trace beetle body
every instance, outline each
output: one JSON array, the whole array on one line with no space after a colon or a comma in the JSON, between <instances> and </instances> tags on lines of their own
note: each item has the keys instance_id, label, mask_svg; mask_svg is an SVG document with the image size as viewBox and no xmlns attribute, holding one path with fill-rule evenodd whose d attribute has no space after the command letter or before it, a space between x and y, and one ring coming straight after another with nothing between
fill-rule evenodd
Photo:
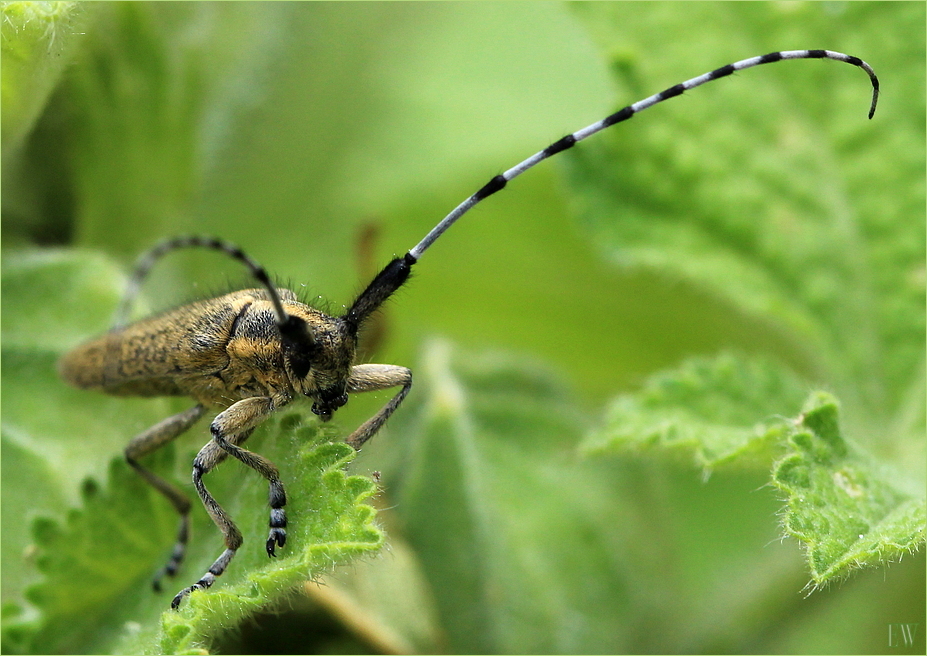
<instances>
[{"instance_id":1,"label":"beetle body","mask_svg":"<svg viewBox=\"0 0 927 656\"><path fill-rule=\"evenodd\" d=\"M348 394L402 386L399 392L345 440L357 450L378 431L403 400L411 387L411 372L405 367L375 364L354 365L360 325L407 279L413 258L395 258L357 298L344 316L334 317L300 302L292 291L273 287L263 269L230 243L202 237L182 237L159 244L142 258L126 300L131 302L134 290L158 257L182 247L203 247L221 251L246 264L265 288L236 291L217 298L191 303L140 321L114 329L71 350L59 362L60 375L75 387L119 395L144 396L185 396L195 400L195 407L166 419L133 438L124 451L128 463L173 504L181 517L177 542L169 562L155 578L154 587L159 590L162 575L173 576L184 557L189 533L190 504L183 491L141 465L139 460L185 432L211 407L221 409L210 425L212 440L201 449L193 462L193 483L209 515L224 534L226 549L197 583L178 592L171 604L175 609L191 591L209 587L225 570L244 540L232 520L206 488L201 478L230 455L260 473L269 482L270 528L265 550L272 556L286 543L286 494L275 465L265 458L241 447L256 426L275 411L302 396L312 399L312 411L326 422L348 399Z\"/></svg>"},{"instance_id":2,"label":"beetle body","mask_svg":"<svg viewBox=\"0 0 927 656\"><path fill-rule=\"evenodd\" d=\"M245 398L262 396L273 398L278 408L301 394L323 404L323 389L330 397L334 388L344 387L353 366L357 340L356 335L344 321L299 302L291 290L277 289L286 313L305 322L323 355L303 377L298 377L284 353L281 335L275 323L274 308L265 289L250 289L234 292L217 298L192 303L111 331L76 347L63 358L60 364L61 375L74 386L119 395L144 396L187 396L206 406L226 408Z\"/></svg>"}]
</instances>

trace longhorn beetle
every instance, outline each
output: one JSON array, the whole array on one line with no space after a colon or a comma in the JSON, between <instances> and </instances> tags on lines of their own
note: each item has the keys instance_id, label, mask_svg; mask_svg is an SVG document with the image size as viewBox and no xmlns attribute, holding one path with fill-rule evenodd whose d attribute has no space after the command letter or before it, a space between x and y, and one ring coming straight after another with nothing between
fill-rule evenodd
<instances>
[{"instance_id":1,"label":"longhorn beetle","mask_svg":"<svg viewBox=\"0 0 927 656\"><path fill-rule=\"evenodd\" d=\"M193 463L193 485L224 538L226 549L196 583L179 591L170 604L175 610L190 592L210 587L228 566L243 540L234 522L204 486L202 477L230 455L261 474L269 483L270 529L265 549L270 557L286 542L285 492L274 463L240 446L259 424L274 411L304 395L313 401L312 410L323 422L347 402L350 394L399 387L399 391L378 412L347 437L346 442L358 450L375 435L409 393L413 373L405 367L380 364L354 364L359 327L408 279L411 269L435 240L476 204L504 188L509 181L541 162L581 141L652 106L698 86L754 66L790 59L832 59L862 68L869 76L873 88L869 119L874 115L880 87L873 69L857 57L826 50L781 51L738 61L691 79L625 107L602 120L562 138L488 182L449 213L410 251L386 264L342 316L330 316L298 301L293 291L275 288L264 268L231 243L204 237L181 237L162 242L139 259L112 331L70 350L59 363L62 376L74 386L120 395L158 396L167 395L189 396L197 403L192 408L168 418L133 438L124 451L128 464L170 501L181 517L177 542L167 565L157 575L153 584L157 590L163 575L174 575L184 556L188 537L190 502L180 490L140 464L139 460L185 432L211 407L221 409L210 424L212 439L200 450ZM194 246L219 251L242 263L261 286L186 305L125 326L128 311L146 275L157 260L172 250Z\"/></svg>"}]
</instances>

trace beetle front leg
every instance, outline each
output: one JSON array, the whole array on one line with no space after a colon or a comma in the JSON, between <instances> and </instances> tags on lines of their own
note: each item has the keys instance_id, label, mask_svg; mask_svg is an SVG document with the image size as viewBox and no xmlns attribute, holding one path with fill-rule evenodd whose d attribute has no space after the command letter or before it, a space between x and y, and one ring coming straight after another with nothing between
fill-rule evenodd
<instances>
[{"instance_id":1,"label":"beetle front leg","mask_svg":"<svg viewBox=\"0 0 927 656\"><path fill-rule=\"evenodd\" d=\"M242 543L242 535L229 516L207 490L200 479L229 454L259 472L269 482L270 528L266 549L269 556L275 556L275 548L284 546L286 539L285 491L276 466L265 458L239 446L244 442L258 424L278 407L270 397L252 397L235 403L216 417L211 426L213 440L202 448L194 461L193 482L207 511L224 536L226 549L197 583L177 594L172 602L172 608L177 608L185 596L194 590L208 588L224 571Z\"/></svg>"},{"instance_id":2,"label":"beetle front leg","mask_svg":"<svg viewBox=\"0 0 927 656\"><path fill-rule=\"evenodd\" d=\"M226 437L235 434L243 427L252 429L279 407L270 397L253 397L239 401L217 416L212 423L211 430L215 443L226 452L261 474L269 483L270 529L266 545L267 556L276 557L275 546L283 547L286 540L286 529L287 522L284 507L286 503L286 494L276 466L266 458L241 447Z\"/></svg>"},{"instance_id":3,"label":"beetle front leg","mask_svg":"<svg viewBox=\"0 0 927 656\"><path fill-rule=\"evenodd\" d=\"M193 484L206 510L223 535L226 549L201 578L194 584L177 593L170 604L173 609L178 608L183 599L193 591L210 587L218 576L223 573L243 541L242 536L233 521L206 488L202 480L203 476L228 457L227 453L217 446L214 441L210 441L198 453L193 464ZM249 437L253 428L232 437L235 442L243 442Z\"/></svg>"},{"instance_id":4,"label":"beetle front leg","mask_svg":"<svg viewBox=\"0 0 927 656\"><path fill-rule=\"evenodd\" d=\"M353 366L348 381L347 392L352 393L380 390L402 385L402 389L378 412L352 433L345 441L358 451L371 437L376 434L387 420L399 406L409 392L412 382L412 372L407 368L393 365L371 364Z\"/></svg>"}]
</instances>

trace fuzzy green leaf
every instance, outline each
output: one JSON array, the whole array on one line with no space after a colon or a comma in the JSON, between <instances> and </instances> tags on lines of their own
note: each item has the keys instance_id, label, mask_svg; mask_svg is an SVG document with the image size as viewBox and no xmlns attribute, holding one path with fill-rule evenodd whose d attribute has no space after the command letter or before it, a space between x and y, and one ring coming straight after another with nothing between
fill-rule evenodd
<instances>
[{"instance_id":1,"label":"fuzzy green leaf","mask_svg":"<svg viewBox=\"0 0 927 656\"><path fill-rule=\"evenodd\" d=\"M4 491L2 497L3 561L22 565L3 568L3 600L20 602L25 586L38 580L33 559L24 558L23 549L32 543L29 526L36 516L52 516L63 522L67 511L76 507L85 479L105 480L110 459L121 451L131 436L170 414L170 405L162 400L119 399L73 389L61 382L55 364L61 353L109 325L124 277L111 262L100 256L48 250L5 254L3 259L2 294L7 311L2 314L4 408L2 430L2 467ZM42 494L28 495L30 489L42 490Z\"/></svg>"},{"instance_id":2,"label":"fuzzy green leaf","mask_svg":"<svg viewBox=\"0 0 927 656\"><path fill-rule=\"evenodd\" d=\"M915 490L903 490L905 479L881 466L842 436L838 424L836 400L830 395L816 392L805 404L800 400L807 395L807 386L781 366L756 358L727 354L714 359L700 358L688 361L675 370L661 372L651 377L640 392L619 396L608 409L604 425L589 435L583 445L587 453L602 453L619 450L649 450L657 453L682 452L707 473L723 464L765 466L775 459L772 483L786 494L788 504L783 522L786 533L801 540L806 549L814 586L841 577L862 566L891 562L922 546L927 528L924 498ZM796 422L776 413L780 409L793 415L802 404L807 407Z\"/></svg>"},{"instance_id":3,"label":"fuzzy green leaf","mask_svg":"<svg viewBox=\"0 0 927 656\"><path fill-rule=\"evenodd\" d=\"M70 322L75 331L55 344L39 329L30 341L29 324L42 317L53 332L66 326L80 304L112 311L113 289L123 281L96 256L46 252L39 256L4 259L4 301L20 308L30 308L31 296L49 298L45 288L65 277L70 291L59 305L29 312L4 314L3 375L7 391L3 425L4 613L4 650L45 653L62 652L183 652L208 646L224 631L287 594L298 582L315 578L357 555L377 550L384 538L373 522L374 509L363 502L376 491L370 478L346 475L343 470L355 452L344 443L329 443L329 432L320 432L314 422L301 428L302 415L293 411L272 418L252 436L252 446L277 464L288 491L288 541L276 560L268 559L263 546L267 531L266 482L236 462L229 462L208 475L205 483L236 520L247 540L227 571L210 591L190 595L178 613L167 610L171 596L151 593L150 578L165 561L175 537L178 518L166 500L148 486L116 455L134 434L168 413L166 403L154 401L162 414L155 417L144 401L112 398L66 387L54 374L55 357L92 321ZM165 583L171 593L197 579L221 551L221 537L198 503L194 503L192 546L176 580ZM189 465L175 467L174 448L167 448L149 458L155 471L178 470L188 476ZM185 445L180 462L191 463L193 450ZM208 439L202 428L190 431L200 443ZM42 412L47 403L55 403L56 413Z\"/></svg>"},{"instance_id":4,"label":"fuzzy green leaf","mask_svg":"<svg viewBox=\"0 0 927 656\"><path fill-rule=\"evenodd\" d=\"M388 508L384 513L381 502L377 517L385 521L388 533L388 547L376 558L359 559L349 568L340 568L318 582L306 583L303 588L307 595L329 611L379 653L437 653L441 651L442 637L433 595L416 554L397 532L390 530Z\"/></svg>"},{"instance_id":5,"label":"fuzzy green leaf","mask_svg":"<svg viewBox=\"0 0 927 656\"><path fill-rule=\"evenodd\" d=\"M744 28L733 41L719 41L711 29L695 31L690 38L667 42L663 31L679 31L686 25L719 23L717 7L699 3L686 12L671 12L668 6L637 14L609 4L580 5L577 10L610 60L622 97L633 101L658 89L642 88L641 80L662 80L666 86L752 54L774 51L790 41L797 19L809 44L828 40L838 24L847 50L869 62L898 89L897 100L885 102L870 122L865 113L870 88L861 72L817 62L779 62L705 85L640 117L631 129L617 129L565 158L576 210L606 257L622 265L656 270L706 291L755 323L749 348L769 355L694 361L652 377L641 392L618 397L611 406L604 426L586 445L600 451L647 446L690 451L703 468L747 457L770 463L790 431L781 417L794 415L810 389L832 389L842 401L850 433L873 450L892 443L895 454L923 453L925 364L923 84L923 56L923 34L857 39L879 21L911 25L923 18L923 6L858 4L827 11L815 3L786 7L741 2L725 7L725 17ZM896 458L907 487L918 490L924 477L923 457ZM900 508L914 523L897 537L907 550L923 539L923 518ZM898 550L868 546L845 557L870 562L880 553L890 562ZM855 522L852 508L833 506L847 524ZM873 486L887 485L890 478L872 474ZM769 343L761 340L771 326L779 335ZM825 576L819 563L812 563L812 577ZM831 553L836 573L846 571Z\"/></svg>"},{"instance_id":6,"label":"fuzzy green leaf","mask_svg":"<svg viewBox=\"0 0 927 656\"><path fill-rule=\"evenodd\" d=\"M312 444L316 429L295 432L291 439L294 445L307 443L281 473L290 484L288 513L291 517L285 555L269 561L264 553L257 553L232 564L239 570L221 588L190 596L179 613L169 612L162 614L158 649L159 653L186 653L197 647L208 646L220 631L235 627L249 616L290 592L299 582L314 578L359 555L376 551L383 542L383 535L373 523L374 509L362 502L375 493L376 489L370 478L346 475L343 469L355 456L352 448L342 443ZM261 508L260 500L267 496L265 486L259 484L242 496L253 503L243 506ZM250 523L252 536L261 536L266 520L260 512L260 521ZM260 538L251 541L251 552L262 552Z\"/></svg>"},{"instance_id":7,"label":"fuzzy green leaf","mask_svg":"<svg viewBox=\"0 0 927 656\"><path fill-rule=\"evenodd\" d=\"M920 548L927 532L927 506L923 497L899 486L898 478L846 441L840 430L838 404L831 395L819 393L812 396L794 425L788 440L789 453L777 462L773 471L773 483L787 495L788 503L783 519L784 531L800 540L805 545L814 588L863 566L898 560L905 554Z\"/></svg>"},{"instance_id":8,"label":"fuzzy green leaf","mask_svg":"<svg viewBox=\"0 0 927 656\"><path fill-rule=\"evenodd\" d=\"M773 456L772 446L783 439L785 427L784 413L794 416L807 392L806 385L780 365L756 357L728 354L712 358L691 359L673 370L664 371L650 377L639 392L623 395L614 400L607 410L603 425L587 437L583 448L591 453L617 449L655 449L678 450L693 456L696 464L707 471L726 462L742 462L747 459L767 465Z\"/></svg>"},{"instance_id":9,"label":"fuzzy green leaf","mask_svg":"<svg viewBox=\"0 0 927 656\"><path fill-rule=\"evenodd\" d=\"M836 391L853 421L874 432L923 396L925 316L924 269L924 86L923 5L851 3L831 12L815 2L792 6L739 2L725 7L723 20L714 5L701 3L682 13L665 6L650 12L628 12L612 2L578 5L577 11L611 61L621 100L629 102L732 61L778 49L795 42L794 28L802 24L802 43L834 42L832 49L844 48L869 61L884 78L881 106L871 121L866 118L871 89L864 72L833 61L783 61L718 80L651 109L579 148L572 149L566 158L574 205L593 238L608 258L623 265L647 267L692 283L726 301L737 312L778 327L792 344L777 349L798 371ZM714 30L685 28L722 22L742 26L736 39L718 40ZM884 21L912 33L882 33L872 25ZM910 436L923 437L922 413ZM686 39L666 39L664 34L686 32Z\"/></svg>"},{"instance_id":10,"label":"fuzzy green leaf","mask_svg":"<svg viewBox=\"0 0 927 656\"><path fill-rule=\"evenodd\" d=\"M618 649L627 638L606 620L628 609L619 567L611 565L613 526L600 520L609 514L609 487L614 483L601 464L575 458L572 452L584 422L561 387L545 372L496 354L460 354L446 342L432 342L420 363L416 401L396 423L403 438L402 451L394 456L403 466L387 474L400 480L394 486L406 536L419 555L426 574L437 590L445 591L436 600L450 651L507 652L518 650L567 653ZM587 611L581 615L569 610L582 607Z\"/></svg>"},{"instance_id":11,"label":"fuzzy green leaf","mask_svg":"<svg viewBox=\"0 0 927 656\"><path fill-rule=\"evenodd\" d=\"M0 52L3 61L2 80L0 87L0 102L3 108L2 117L3 152L5 156L20 143L32 127L70 60L73 52L82 39L88 8L76 2L3 2L0 8L0 33L3 37Z\"/></svg>"}]
</instances>

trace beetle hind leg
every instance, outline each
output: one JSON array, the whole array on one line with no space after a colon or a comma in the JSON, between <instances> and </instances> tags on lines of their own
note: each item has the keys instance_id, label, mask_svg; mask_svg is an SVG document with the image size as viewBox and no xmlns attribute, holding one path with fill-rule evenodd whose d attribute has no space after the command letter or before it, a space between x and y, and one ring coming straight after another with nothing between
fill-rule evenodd
<instances>
[{"instance_id":1,"label":"beetle hind leg","mask_svg":"<svg viewBox=\"0 0 927 656\"><path fill-rule=\"evenodd\" d=\"M132 439L124 451L127 462L143 479L169 500L180 516L180 521L176 541L167 564L157 572L151 584L155 591L161 591L161 581L165 575L173 578L184 558L189 537L189 514L191 507L189 499L176 487L140 464L139 459L155 451L185 432L203 415L205 408L200 404L188 410L165 419Z\"/></svg>"}]
</instances>

